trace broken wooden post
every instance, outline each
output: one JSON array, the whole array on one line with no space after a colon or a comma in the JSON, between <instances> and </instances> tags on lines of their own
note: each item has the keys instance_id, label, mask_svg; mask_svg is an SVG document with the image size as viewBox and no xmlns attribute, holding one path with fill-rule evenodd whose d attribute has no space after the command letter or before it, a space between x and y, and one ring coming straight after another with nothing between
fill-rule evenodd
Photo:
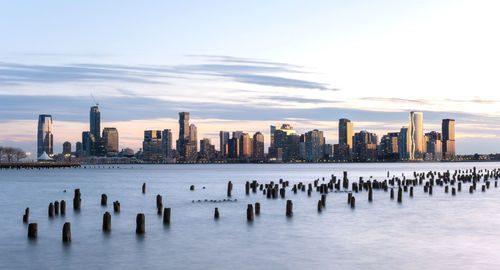
<instances>
[{"instance_id":1,"label":"broken wooden post","mask_svg":"<svg viewBox=\"0 0 500 270\"><path fill-rule=\"evenodd\" d=\"M355 198L353 195L350 201L350 206L351 208L355 208Z\"/></svg>"},{"instance_id":2,"label":"broken wooden post","mask_svg":"<svg viewBox=\"0 0 500 270\"><path fill-rule=\"evenodd\" d=\"M29 223L28 228L28 238L32 238L31 239L37 238L38 230L38 228L37 223Z\"/></svg>"},{"instance_id":3,"label":"broken wooden post","mask_svg":"<svg viewBox=\"0 0 500 270\"><path fill-rule=\"evenodd\" d=\"M119 201L115 201L114 203L113 201L113 206L114 212L120 212L120 205Z\"/></svg>"},{"instance_id":4,"label":"broken wooden post","mask_svg":"<svg viewBox=\"0 0 500 270\"><path fill-rule=\"evenodd\" d=\"M293 205L292 200L287 200L286 207L286 216L288 217L292 217L293 215Z\"/></svg>"},{"instance_id":5,"label":"broken wooden post","mask_svg":"<svg viewBox=\"0 0 500 270\"><path fill-rule=\"evenodd\" d=\"M81 196L80 189L75 189L74 191L73 206L74 210L80 210L81 208Z\"/></svg>"},{"instance_id":6,"label":"broken wooden post","mask_svg":"<svg viewBox=\"0 0 500 270\"><path fill-rule=\"evenodd\" d=\"M107 204L107 195L105 194L101 194L101 206L106 206Z\"/></svg>"},{"instance_id":7,"label":"broken wooden post","mask_svg":"<svg viewBox=\"0 0 500 270\"><path fill-rule=\"evenodd\" d=\"M398 200L397 198L398 203L401 203L402 201L402 189L400 186L398 189Z\"/></svg>"},{"instance_id":8,"label":"broken wooden post","mask_svg":"<svg viewBox=\"0 0 500 270\"><path fill-rule=\"evenodd\" d=\"M170 225L171 215L171 208L164 208L163 219L163 223L168 225L169 223Z\"/></svg>"},{"instance_id":9,"label":"broken wooden post","mask_svg":"<svg viewBox=\"0 0 500 270\"><path fill-rule=\"evenodd\" d=\"M247 207L247 221L253 221L254 219L254 213L253 206L252 204L248 204Z\"/></svg>"},{"instance_id":10,"label":"broken wooden post","mask_svg":"<svg viewBox=\"0 0 500 270\"><path fill-rule=\"evenodd\" d=\"M191 191L194 191L195 190L195 186L193 185L191 185L190 188Z\"/></svg>"},{"instance_id":11,"label":"broken wooden post","mask_svg":"<svg viewBox=\"0 0 500 270\"><path fill-rule=\"evenodd\" d=\"M111 216L109 212L105 212L103 216L103 222L102 229L107 232L111 231Z\"/></svg>"},{"instance_id":12,"label":"broken wooden post","mask_svg":"<svg viewBox=\"0 0 500 270\"><path fill-rule=\"evenodd\" d=\"M144 234L145 232L145 215L142 213L138 213L136 219L136 233L139 234Z\"/></svg>"},{"instance_id":13,"label":"broken wooden post","mask_svg":"<svg viewBox=\"0 0 500 270\"><path fill-rule=\"evenodd\" d=\"M61 200L60 205L60 213L61 215L65 215L66 211L66 204L65 200Z\"/></svg>"},{"instance_id":14,"label":"broken wooden post","mask_svg":"<svg viewBox=\"0 0 500 270\"><path fill-rule=\"evenodd\" d=\"M53 217L54 215L54 207L53 203L50 203L48 209L48 215L49 217Z\"/></svg>"},{"instance_id":15,"label":"broken wooden post","mask_svg":"<svg viewBox=\"0 0 500 270\"><path fill-rule=\"evenodd\" d=\"M23 223L28 223L29 219L29 208L26 208L25 210L25 214L23 216Z\"/></svg>"},{"instance_id":16,"label":"broken wooden post","mask_svg":"<svg viewBox=\"0 0 500 270\"><path fill-rule=\"evenodd\" d=\"M143 183L142 188L142 193L144 194L146 191L146 183Z\"/></svg>"},{"instance_id":17,"label":"broken wooden post","mask_svg":"<svg viewBox=\"0 0 500 270\"><path fill-rule=\"evenodd\" d=\"M371 202L373 201L373 192L371 187L369 187L368 196L368 201Z\"/></svg>"},{"instance_id":18,"label":"broken wooden post","mask_svg":"<svg viewBox=\"0 0 500 270\"><path fill-rule=\"evenodd\" d=\"M62 241L65 242L70 242L71 240L71 224L70 222L66 222L65 224L64 222L62 233Z\"/></svg>"},{"instance_id":19,"label":"broken wooden post","mask_svg":"<svg viewBox=\"0 0 500 270\"><path fill-rule=\"evenodd\" d=\"M214 213L214 219L219 219L220 215L217 207L216 206Z\"/></svg>"},{"instance_id":20,"label":"broken wooden post","mask_svg":"<svg viewBox=\"0 0 500 270\"><path fill-rule=\"evenodd\" d=\"M321 212L323 207L323 205L321 201L322 200L318 200L318 203L317 208L318 212Z\"/></svg>"},{"instance_id":21,"label":"broken wooden post","mask_svg":"<svg viewBox=\"0 0 500 270\"><path fill-rule=\"evenodd\" d=\"M324 194L322 194L321 197L322 206L325 207L326 205L326 195Z\"/></svg>"},{"instance_id":22,"label":"broken wooden post","mask_svg":"<svg viewBox=\"0 0 500 270\"><path fill-rule=\"evenodd\" d=\"M255 215L260 215L260 204L261 203L257 202L255 204Z\"/></svg>"},{"instance_id":23,"label":"broken wooden post","mask_svg":"<svg viewBox=\"0 0 500 270\"><path fill-rule=\"evenodd\" d=\"M228 182L227 191L227 196L230 197L231 197L232 187L232 182L230 181Z\"/></svg>"}]
</instances>

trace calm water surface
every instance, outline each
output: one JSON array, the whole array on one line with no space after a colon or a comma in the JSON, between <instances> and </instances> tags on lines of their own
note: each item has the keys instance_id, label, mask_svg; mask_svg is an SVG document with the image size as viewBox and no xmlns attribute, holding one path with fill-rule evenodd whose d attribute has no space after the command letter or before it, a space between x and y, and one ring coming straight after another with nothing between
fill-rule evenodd
<instances>
[{"instance_id":1,"label":"calm water surface","mask_svg":"<svg viewBox=\"0 0 500 270\"><path fill-rule=\"evenodd\" d=\"M118 168L104 168L0 171L0 269L351 269L500 269L500 188L468 194L468 183L454 198L441 187L435 187L432 197L423 192L422 186L417 187L413 199L405 192L402 205L390 199L388 192L374 190L374 202L368 203L366 192L356 194L356 209L352 210L347 204L347 193L328 193L326 210L317 214L318 192L309 197L305 191L294 194L288 188L286 197L293 200L294 218L285 218L286 199L266 199L261 192L245 196L244 181L256 180L261 183L283 179L292 183L307 182L324 177L329 180L331 174L341 177L343 170L347 170L351 181L361 177L385 180L388 169L392 175L412 175L413 171L440 171L473 168L500 169L500 163L479 163L363 164L296 164L172 165L122 165ZM162 194L164 207L172 207L171 226L164 226L156 211L156 194ZM30 222L38 222L38 238L33 241L27 240L27 225L21 222L25 207L30 207ZM48 218L47 211L49 202L64 200L68 203L66 216ZM246 221L246 205L255 202L261 202L261 213L252 224ZM146 234L142 236L135 235L135 219L138 212L146 215ZM74 188L80 188L82 195L82 210L76 214L71 208ZM228 179L233 182L233 198L238 202L191 202L199 200L225 200ZM112 213L112 233L102 233L102 215L106 210ZM61 242L61 233L64 222L71 222L72 242L66 245ZM112 200L121 202L121 213L113 213ZM108 195L108 207L99 205L102 192ZM219 207L221 218L216 222L213 218L214 207ZM141 194L141 184L147 182L147 194ZM195 191L188 190L191 183L196 185Z\"/></svg>"}]
</instances>

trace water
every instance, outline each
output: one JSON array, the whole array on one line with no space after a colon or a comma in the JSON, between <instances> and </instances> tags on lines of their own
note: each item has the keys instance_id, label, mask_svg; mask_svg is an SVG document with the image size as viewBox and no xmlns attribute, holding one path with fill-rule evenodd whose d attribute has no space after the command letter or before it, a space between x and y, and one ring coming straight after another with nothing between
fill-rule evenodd
<instances>
[{"instance_id":1,"label":"water","mask_svg":"<svg viewBox=\"0 0 500 270\"><path fill-rule=\"evenodd\" d=\"M405 192L402 205L389 198L389 192L374 190L374 202L368 203L366 191L356 194L356 209L352 210L347 204L347 193L328 193L326 207L319 215L316 209L320 195L314 191L310 198L305 191L294 195L289 188L286 197L293 200L293 218L285 218L286 199L266 199L262 192L245 196L244 181L256 180L262 183L282 178L293 183L310 182L319 177L341 176L343 170L348 170L350 180L362 177L384 180L388 170L391 174L411 176L414 170L419 171L476 168L500 168L500 163L483 163L359 164L275 164L181 165L122 165L118 168L109 168L0 171L0 269L307 269L500 269L497 253L500 248L500 189L491 188L484 193L479 190L472 194L468 194L468 184L463 185L463 191L453 197L441 187L435 187L432 197L423 192L422 186L416 187L413 199ZM171 226L165 227L156 212L156 194L163 195L163 206L172 208ZM48 218L47 211L49 202L64 199L67 203L67 216ZM25 207L30 207L30 222L38 222L38 238L33 241L27 239L27 225L21 222ZM252 224L246 221L246 205L255 202L261 202L261 213ZM140 211L146 215L146 232L144 236L135 235L135 217ZM237 202L191 202L199 200L226 199L227 180L233 181L233 197ZM82 210L76 214L71 208L74 188L80 188L82 193ZM106 210L112 213L112 233L102 233L102 215ZM69 245L61 242L62 225L71 221L72 241ZM113 213L112 202L117 200L121 202L121 213ZM107 193L108 207L100 206L100 193ZM214 207L220 208L221 220L213 221ZM147 182L146 194L141 194L141 184ZM188 190L191 183L196 185L195 191Z\"/></svg>"}]
</instances>

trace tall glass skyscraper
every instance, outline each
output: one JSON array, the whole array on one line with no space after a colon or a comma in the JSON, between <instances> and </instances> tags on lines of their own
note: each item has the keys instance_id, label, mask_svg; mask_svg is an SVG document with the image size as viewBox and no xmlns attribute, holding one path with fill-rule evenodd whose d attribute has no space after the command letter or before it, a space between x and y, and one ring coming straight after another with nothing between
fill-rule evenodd
<instances>
[{"instance_id":1,"label":"tall glass skyscraper","mask_svg":"<svg viewBox=\"0 0 500 270\"><path fill-rule=\"evenodd\" d=\"M37 157L40 157L45 151L49 155L53 154L53 134L52 119L51 115L41 114L43 115L39 115L38 123L37 142Z\"/></svg>"},{"instance_id":2,"label":"tall glass skyscraper","mask_svg":"<svg viewBox=\"0 0 500 270\"><path fill-rule=\"evenodd\" d=\"M455 155L455 120L453 119L443 119L442 122L442 152L444 156L444 158L449 159L454 157Z\"/></svg>"},{"instance_id":3,"label":"tall glass skyscraper","mask_svg":"<svg viewBox=\"0 0 500 270\"><path fill-rule=\"evenodd\" d=\"M180 112L179 115L179 136L178 138L176 147L181 157L185 157L186 153L186 150L185 145L188 141L189 133L189 112Z\"/></svg>"},{"instance_id":4,"label":"tall glass skyscraper","mask_svg":"<svg viewBox=\"0 0 500 270\"><path fill-rule=\"evenodd\" d=\"M410 112L410 139L411 137L410 144L410 159L422 159L423 157L424 150L423 117L423 112Z\"/></svg>"},{"instance_id":5,"label":"tall glass skyscraper","mask_svg":"<svg viewBox=\"0 0 500 270\"><path fill-rule=\"evenodd\" d=\"M353 124L349 119L341 118L343 119L339 119L339 144L347 144L352 151L353 148L353 137L354 133L353 130Z\"/></svg>"},{"instance_id":6,"label":"tall glass skyscraper","mask_svg":"<svg viewBox=\"0 0 500 270\"><path fill-rule=\"evenodd\" d=\"M104 127L102 137L104 145L106 151L106 155L117 154L118 154L119 150L119 135L117 129L113 127Z\"/></svg>"},{"instance_id":7,"label":"tall glass skyscraper","mask_svg":"<svg viewBox=\"0 0 500 270\"><path fill-rule=\"evenodd\" d=\"M98 106L92 106L90 110L90 133L95 137L93 138L97 139L101 138L100 132L100 114Z\"/></svg>"}]
</instances>

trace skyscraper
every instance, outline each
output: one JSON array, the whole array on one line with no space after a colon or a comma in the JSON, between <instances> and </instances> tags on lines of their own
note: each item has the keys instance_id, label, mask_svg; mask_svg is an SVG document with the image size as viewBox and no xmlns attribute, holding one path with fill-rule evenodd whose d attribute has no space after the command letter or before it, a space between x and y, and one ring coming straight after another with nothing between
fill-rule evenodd
<instances>
[{"instance_id":1,"label":"skyscraper","mask_svg":"<svg viewBox=\"0 0 500 270\"><path fill-rule=\"evenodd\" d=\"M270 125L270 147L274 147L274 134L276 130L276 126L272 125Z\"/></svg>"},{"instance_id":2,"label":"skyscraper","mask_svg":"<svg viewBox=\"0 0 500 270\"><path fill-rule=\"evenodd\" d=\"M411 138L410 131L408 127L402 127L399 133L398 138L398 145L399 159L403 160L407 160L410 159Z\"/></svg>"},{"instance_id":3,"label":"skyscraper","mask_svg":"<svg viewBox=\"0 0 500 270\"><path fill-rule=\"evenodd\" d=\"M341 118L343 119L339 119L339 144L347 144L352 151L353 145L353 134L354 136L353 128L353 124L349 119Z\"/></svg>"},{"instance_id":4,"label":"skyscraper","mask_svg":"<svg viewBox=\"0 0 500 270\"><path fill-rule=\"evenodd\" d=\"M455 120L453 119L443 119L442 122L442 153L445 159L452 159L455 155Z\"/></svg>"},{"instance_id":5,"label":"skyscraper","mask_svg":"<svg viewBox=\"0 0 500 270\"><path fill-rule=\"evenodd\" d=\"M177 147L176 147L178 152L181 157L185 157L186 156L186 152L185 145L188 141L189 133L189 112L180 112L179 115L179 136L177 142Z\"/></svg>"},{"instance_id":6,"label":"skyscraper","mask_svg":"<svg viewBox=\"0 0 500 270\"><path fill-rule=\"evenodd\" d=\"M105 127L103 130L102 134L102 138L104 146L106 153L106 155L109 155L118 154L119 150L119 135L117 129L113 127Z\"/></svg>"},{"instance_id":7,"label":"skyscraper","mask_svg":"<svg viewBox=\"0 0 500 270\"><path fill-rule=\"evenodd\" d=\"M426 150L425 159L429 159L440 160L442 159L442 134L438 132L434 131L430 132L425 134L426 147Z\"/></svg>"},{"instance_id":8,"label":"skyscraper","mask_svg":"<svg viewBox=\"0 0 500 270\"><path fill-rule=\"evenodd\" d=\"M164 129L162 132L162 151L165 159L166 158L170 158L173 156L172 149L172 142L173 138L172 137L172 133L170 129Z\"/></svg>"},{"instance_id":9,"label":"skyscraper","mask_svg":"<svg viewBox=\"0 0 500 270\"><path fill-rule=\"evenodd\" d=\"M410 159L423 159L424 148L423 119L423 112L410 112L410 134L411 138L410 143L411 143L410 148Z\"/></svg>"},{"instance_id":10,"label":"skyscraper","mask_svg":"<svg viewBox=\"0 0 500 270\"><path fill-rule=\"evenodd\" d=\"M40 157L45 151L49 155L53 155L53 134L52 119L51 115L41 114L43 115L39 115L38 123L37 142L37 157Z\"/></svg>"},{"instance_id":11,"label":"skyscraper","mask_svg":"<svg viewBox=\"0 0 500 270\"><path fill-rule=\"evenodd\" d=\"M96 140L100 138L101 133L100 128L100 114L98 106L92 106L90 110L90 132L94 137Z\"/></svg>"},{"instance_id":12,"label":"skyscraper","mask_svg":"<svg viewBox=\"0 0 500 270\"><path fill-rule=\"evenodd\" d=\"M385 160L395 160L399 159L398 142L399 133L397 132L393 132L385 135L381 138L380 145L379 150L380 148L379 156L380 156Z\"/></svg>"},{"instance_id":13,"label":"skyscraper","mask_svg":"<svg viewBox=\"0 0 500 270\"><path fill-rule=\"evenodd\" d=\"M256 132L253 137L253 157L258 160L263 160L264 158L264 135L260 132Z\"/></svg>"},{"instance_id":14,"label":"skyscraper","mask_svg":"<svg viewBox=\"0 0 500 270\"><path fill-rule=\"evenodd\" d=\"M92 148L95 143L95 139L93 135L89 131L85 131L83 132L82 133L82 156L84 157L88 157L92 155Z\"/></svg>"},{"instance_id":15,"label":"skyscraper","mask_svg":"<svg viewBox=\"0 0 500 270\"><path fill-rule=\"evenodd\" d=\"M372 133L362 130L353 136L354 151L354 155L356 160L363 161L373 161L377 159L377 145L378 139L376 134Z\"/></svg>"},{"instance_id":16,"label":"skyscraper","mask_svg":"<svg viewBox=\"0 0 500 270\"><path fill-rule=\"evenodd\" d=\"M252 148L253 150L252 143L252 139L249 135L248 133L242 133L240 136L240 158L251 158L252 156Z\"/></svg>"},{"instance_id":17,"label":"skyscraper","mask_svg":"<svg viewBox=\"0 0 500 270\"><path fill-rule=\"evenodd\" d=\"M310 131L305 134L305 154L306 160L311 161L318 161L322 159L324 155L324 148L325 140L323 136L323 132L316 129L311 131Z\"/></svg>"},{"instance_id":18,"label":"skyscraper","mask_svg":"<svg viewBox=\"0 0 500 270\"><path fill-rule=\"evenodd\" d=\"M219 134L220 151L222 156L225 157L227 156L228 152L228 146L227 146L229 139L229 132L225 131L220 131Z\"/></svg>"},{"instance_id":19,"label":"skyscraper","mask_svg":"<svg viewBox=\"0 0 500 270\"><path fill-rule=\"evenodd\" d=\"M213 159L215 151L215 148L213 144L212 146L210 139L206 138L202 138L204 139L200 140L200 156L202 159L209 160Z\"/></svg>"},{"instance_id":20,"label":"skyscraper","mask_svg":"<svg viewBox=\"0 0 500 270\"><path fill-rule=\"evenodd\" d=\"M162 147L162 137L161 139L162 131L160 130L146 130L145 132L144 130L143 152L143 159L146 160L151 161L155 161L155 162L160 160L163 158Z\"/></svg>"},{"instance_id":21,"label":"skyscraper","mask_svg":"<svg viewBox=\"0 0 500 270\"><path fill-rule=\"evenodd\" d=\"M195 125L190 123L189 127L188 136L187 140L184 145L185 149L185 159L188 161L194 161L196 160L198 155L197 140L197 129Z\"/></svg>"}]
</instances>

